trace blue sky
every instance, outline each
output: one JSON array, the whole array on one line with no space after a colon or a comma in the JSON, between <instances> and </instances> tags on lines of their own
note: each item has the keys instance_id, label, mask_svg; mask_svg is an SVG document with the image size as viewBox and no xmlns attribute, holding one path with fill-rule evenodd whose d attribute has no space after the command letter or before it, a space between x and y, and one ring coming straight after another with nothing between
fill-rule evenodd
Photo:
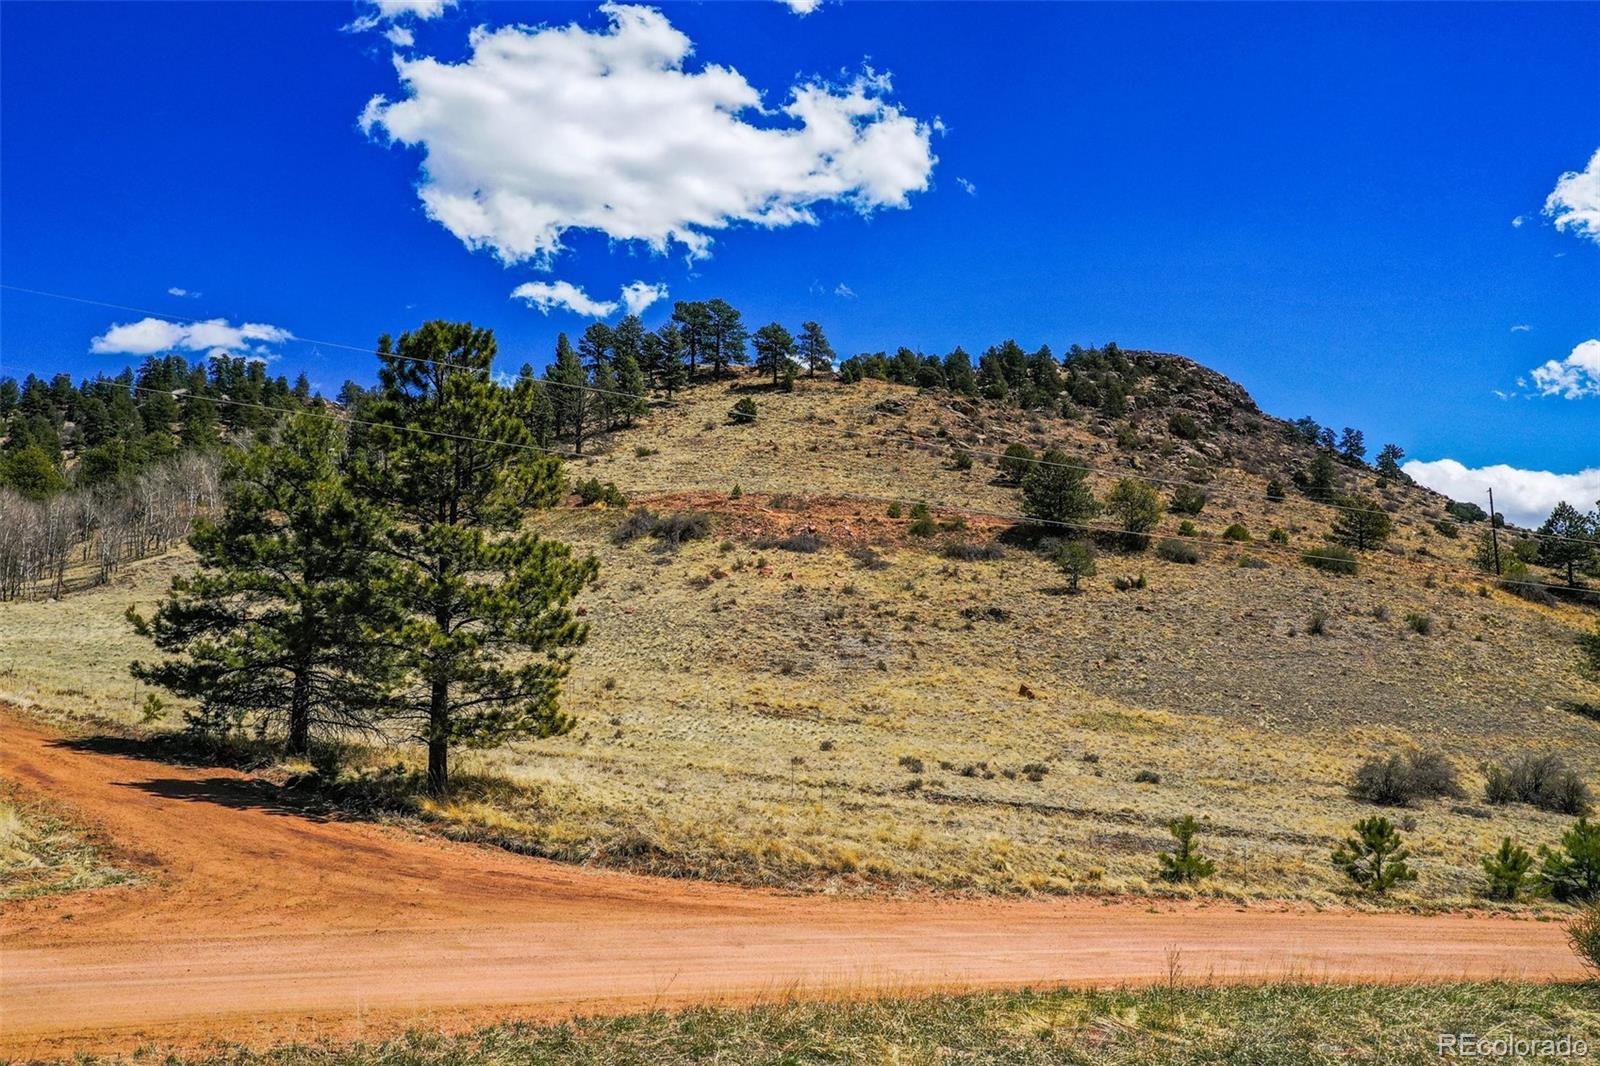
<instances>
[{"instance_id":1,"label":"blue sky","mask_svg":"<svg viewBox=\"0 0 1600 1066\"><path fill-rule=\"evenodd\" d=\"M1572 352L1600 335L1600 216L1591 173L1567 184L1567 225L1541 212L1564 172L1585 172L1600 145L1600 5L1164 6L825 3L803 18L779 2L659 5L659 19L596 6L420 2L437 17L385 16L372 4L29 4L0 5L0 274L5 284L359 345L435 316L494 326L509 366L548 359L557 330L581 331L588 318L510 297L518 286L568 283L598 303L617 303L624 283L666 287L644 318L659 321L674 299L726 296L754 322L821 320L842 354L907 345L937 352L1015 337L1025 345L1106 342L1185 353L1242 381L1269 412L1357 426L1418 458L1571 474L1600 466L1600 379ZM92 340L144 316L0 291L0 372L113 369L140 357ZM304 370L323 387L371 375L370 359L322 344L260 341L284 372ZM504 33L505 56L403 83L393 60L468 64L476 26ZM744 85L770 110L727 116L705 102ZM810 117L781 113L795 86L818 85ZM692 51L679 67L655 53L677 34ZM624 34L605 71L579 69ZM732 90L703 76L708 63L736 73ZM424 150L441 170L424 185ZM418 196L432 184L435 219Z\"/></svg>"}]
</instances>

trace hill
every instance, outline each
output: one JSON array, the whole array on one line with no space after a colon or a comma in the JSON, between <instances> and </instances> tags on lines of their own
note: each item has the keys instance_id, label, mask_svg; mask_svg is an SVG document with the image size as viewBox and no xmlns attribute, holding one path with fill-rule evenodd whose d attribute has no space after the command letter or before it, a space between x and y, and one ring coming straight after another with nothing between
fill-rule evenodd
<instances>
[{"instance_id":1,"label":"hill","mask_svg":"<svg viewBox=\"0 0 1600 1066\"><path fill-rule=\"evenodd\" d=\"M1460 779L1464 794L1396 810L1422 878L1400 899L1428 905L1476 904L1479 859L1507 834L1531 847L1555 841L1570 815L1484 802L1484 767L1527 751L1554 752L1589 775L1600 762L1600 688L1578 673L1577 636L1595 625L1591 610L1511 595L1474 568L1475 538L1456 528L1443 497L1353 462L1334 464L1332 493L1372 496L1393 519L1393 535L1349 576L1323 572L1300 559L1323 550L1339 509L1298 489L1325 451L1298 426L1264 415L1241 387L1185 359L1135 351L1117 376L1125 407L1044 411L864 378L852 384L802 378L786 393L744 374L655 405L634 428L594 439L570 465L572 482L614 483L628 505L570 503L532 519L538 529L597 555L602 579L580 602L593 631L566 687L565 706L580 722L571 735L476 754L452 803L427 802L384 765L417 765L411 751L361 754L330 801L414 818L448 833L581 863L828 891L1168 892L1154 876L1169 819L1192 812L1220 869L1201 891L1243 898L1342 899L1343 887L1327 856L1356 819L1380 810L1348 793L1362 760L1418 748L1441 753ZM124 670L145 649L120 620L129 603L147 607L186 561L179 552L126 568L110 585L54 601L5 604L0 696L48 717L135 723L144 698ZM1123 475L1149 480L1168 498L1182 481L1206 494L1197 515L1165 515L1152 535L1191 547L1196 563L1102 549L1096 574L1076 596L1022 522L1018 489L998 475L998 454L1017 443L1070 453L1100 497ZM655 537L641 514L678 517L688 539ZM758 405L753 422L729 419L730 407L748 397ZM309 767L279 764L269 775L304 782ZM927 504L930 521L913 534L916 504Z\"/></svg>"}]
</instances>

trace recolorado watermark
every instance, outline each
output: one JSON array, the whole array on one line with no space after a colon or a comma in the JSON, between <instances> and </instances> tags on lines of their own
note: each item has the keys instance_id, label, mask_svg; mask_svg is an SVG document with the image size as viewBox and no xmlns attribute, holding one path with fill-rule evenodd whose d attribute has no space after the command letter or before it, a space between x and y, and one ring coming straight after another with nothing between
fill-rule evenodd
<instances>
[{"instance_id":1,"label":"recolorado watermark","mask_svg":"<svg viewBox=\"0 0 1600 1066\"><path fill-rule=\"evenodd\" d=\"M1465 1059L1530 1058L1568 1059L1572 1060L1589 1058L1592 1050L1586 1040L1568 1035L1527 1037L1510 1034L1485 1036L1469 1033L1440 1033L1437 1039L1437 1051L1440 1056Z\"/></svg>"}]
</instances>

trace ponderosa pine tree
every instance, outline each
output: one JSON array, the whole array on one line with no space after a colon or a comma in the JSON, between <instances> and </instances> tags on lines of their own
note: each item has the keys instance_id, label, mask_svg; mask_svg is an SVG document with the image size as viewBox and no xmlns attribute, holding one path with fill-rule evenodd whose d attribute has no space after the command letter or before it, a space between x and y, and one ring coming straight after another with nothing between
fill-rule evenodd
<instances>
[{"instance_id":1,"label":"ponderosa pine tree","mask_svg":"<svg viewBox=\"0 0 1600 1066\"><path fill-rule=\"evenodd\" d=\"M554 413L557 433L569 436L574 442L574 452L582 454L584 440L594 421L593 394L587 390L588 381L581 361L564 332L558 335L555 361L546 369L546 380Z\"/></svg>"},{"instance_id":2,"label":"ponderosa pine tree","mask_svg":"<svg viewBox=\"0 0 1600 1066\"><path fill-rule=\"evenodd\" d=\"M559 709L559 692L573 653L588 633L569 603L598 573L594 558L576 559L568 547L520 528L527 509L554 505L565 492L561 460L537 451L510 393L489 376L496 345L492 333L464 323L432 321L392 342L386 335L379 343L379 388L372 412L371 452L362 465L360 483L394 518L384 541L394 569L382 588L405 617L392 634L404 675L393 710L428 746L428 786L436 796L448 792L451 747L492 745L513 737L545 737L569 730L573 721Z\"/></svg>"},{"instance_id":3,"label":"ponderosa pine tree","mask_svg":"<svg viewBox=\"0 0 1600 1066\"><path fill-rule=\"evenodd\" d=\"M808 375L814 378L818 371L831 371L836 354L820 325L814 321L808 321L802 324L802 332L798 340L799 360L806 366Z\"/></svg>"},{"instance_id":4,"label":"ponderosa pine tree","mask_svg":"<svg viewBox=\"0 0 1600 1066\"><path fill-rule=\"evenodd\" d=\"M1600 529L1594 528L1591 518L1563 500L1557 504L1538 531L1545 539L1540 545L1538 558L1540 564L1563 573L1569 587L1576 587L1576 569L1591 560L1600 548Z\"/></svg>"},{"instance_id":5,"label":"ponderosa pine tree","mask_svg":"<svg viewBox=\"0 0 1600 1066\"><path fill-rule=\"evenodd\" d=\"M678 325L688 360L688 379L692 383L698 364L709 356L713 343L713 325L711 312L706 303L698 301L676 301L671 319Z\"/></svg>"},{"instance_id":6,"label":"ponderosa pine tree","mask_svg":"<svg viewBox=\"0 0 1600 1066\"><path fill-rule=\"evenodd\" d=\"M749 335L744 325L741 313L721 298L706 302L705 308L708 318L710 347L707 353L713 367L713 375L717 377L725 376L731 365L742 365L747 361L746 346Z\"/></svg>"},{"instance_id":7,"label":"ponderosa pine tree","mask_svg":"<svg viewBox=\"0 0 1600 1066\"><path fill-rule=\"evenodd\" d=\"M584 367L590 407L595 413L595 422L598 428L608 429L616 424L618 413L617 381L612 357L613 331L603 323L595 322L586 328L578 343L578 353Z\"/></svg>"},{"instance_id":8,"label":"ponderosa pine tree","mask_svg":"<svg viewBox=\"0 0 1600 1066\"><path fill-rule=\"evenodd\" d=\"M616 360L615 388L618 395L613 396L615 413L624 426L632 426L637 418L646 412L647 383L644 374L635 358L630 354L622 354Z\"/></svg>"},{"instance_id":9,"label":"ponderosa pine tree","mask_svg":"<svg viewBox=\"0 0 1600 1066\"><path fill-rule=\"evenodd\" d=\"M1099 505L1085 482L1087 470L1064 451L1049 449L1041 456L1024 477L1021 486L1023 512L1028 516L1053 525L1076 526L1098 513Z\"/></svg>"},{"instance_id":10,"label":"ponderosa pine tree","mask_svg":"<svg viewBox=\"0 0 1600 1066\"><path fill-rule=\"evenodd\" d=\"M1338 502L1341 508L1334 520L1330 538L1336 543L1358 550L1369 550L1380 546L1389 536L1392 531L1392 519L1377 502L1367 497L1342 497Z\"/></svg>"},{"instance_id":11,"label":"ponderosa pine tree","mask_svg":"<svg viewBox=\"0 0 1600 1066\"><path fill-rule=\"evenodd\" d=\"M658 357L653 373L655 385L663 391L670 401L674 394L689 383L689 371L685 364L686 352L683 332L671 323L667 323L658 329L653 336L657 341Z\"/></svg>"},{"instance_id":12,"label":"ponderosa pine tree","mask_svg":"<svg viewBox=\"0 0 1600 1066\"><path fill-rule=\"evenodd\" d=\"M289 754L306 754L314 733L370 728L385 696L393 661L382 633L391 619L380 591L386 580L386 562L377 550L386 523L382 512L352 492L343 474L344 436L336 422L302 412L288 420L277 443L257 445L228 464L226 504L219 519L197 518L190 540L199 561L198 574L174 578L169 594L148 621L131 609L127 616L138 631L174 657L153 664L133 663L133 676L199 702L198 710L189 714L190 726L209 732L283 730Z\"/></svg>"},{"instance_id":13,"label":"ponderosa pine tree","mask_svg":"<svg viewBox=\"0 0 1600 1066\"><path fill-rule=\"evenodd\" d=\"M759 328L753 336L752 343L755 353L754 369L761 373L770 373L773 386L777 387L783 374L794 366L795 340L786 328L779 323L773 322Z\"/></svg>"}]
</instances>

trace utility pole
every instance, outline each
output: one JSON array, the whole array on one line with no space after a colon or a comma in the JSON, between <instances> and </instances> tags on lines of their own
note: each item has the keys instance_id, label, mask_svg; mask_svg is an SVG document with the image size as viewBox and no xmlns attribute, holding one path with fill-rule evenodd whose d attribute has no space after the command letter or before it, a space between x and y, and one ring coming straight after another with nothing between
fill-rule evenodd
<instances>
[{"instance_id":1,"label":"utility pole","mask_svg":"<svg viewBox=\"0 0 1600 1066\"><path fill-rule=\"evenodd\" d=\"M1492 541L1494 566L1498 577L1501 573L1501 563L1498 542L1498 525L1494 505L1493 491L1491 486L1488 491L1490 510L1491 537Z\"/></svg>"}]
</instances>

